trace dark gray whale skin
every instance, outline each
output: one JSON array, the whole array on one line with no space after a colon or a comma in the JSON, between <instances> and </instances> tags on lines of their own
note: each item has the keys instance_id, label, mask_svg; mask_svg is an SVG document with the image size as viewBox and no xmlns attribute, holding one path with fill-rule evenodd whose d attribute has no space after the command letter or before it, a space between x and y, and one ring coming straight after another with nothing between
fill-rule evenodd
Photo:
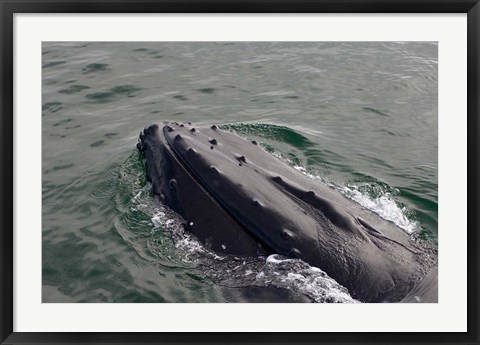
<instances>
[{"instance_id":1,"label":"dark gray whale skin","mask_svg":"<svg viewBox=\"0 0 480 345\"><path fill-rule=\"evenodd\" d=\"M405 232L354 202L346 198L333 188L314 181L265 151L254 142L246 140L231 132L221 130L215 126L200 128L174 122L165 122L159 126L155 124L147 127L141 132L137 147L145 156L147 178L152 184L152 192L160 197L161 201L184 218L186 228L208 247L219 253L246 256L274 253L302 259L313 266L318 267L347 288L353 297L363 302L398 302L408 294L425 273L420 253Z\"/></svg>"}]
</instances>

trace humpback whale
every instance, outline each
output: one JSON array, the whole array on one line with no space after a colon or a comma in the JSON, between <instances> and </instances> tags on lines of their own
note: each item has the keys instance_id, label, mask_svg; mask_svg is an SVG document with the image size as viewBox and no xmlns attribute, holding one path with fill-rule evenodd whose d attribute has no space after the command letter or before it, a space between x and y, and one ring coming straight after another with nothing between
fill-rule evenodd
<instances>
[{"instance_id":1,"label":"humpback whale","mask_svg":"<svg viewBox=\"0 0 480 345\"><path fill-rule=\"evenodd\" d=\"M252 256L276 253L293 258L298 258L325 271L328 275L347 288L353 297L363 302L398 302L405 298L427 271L421 253L408 234L369 210L342 195L338 190L313 180L267 152L254 141L247 140L232 132L223 130L214 125L210 127L195 127L190 123L166 122L148 126L140 133L137 148L144 154L147 179L152 183L152 191L165 204L184 218L186 229L193 233L205 246L218 253L239 256Z\"/></svg>"}]
</instances>

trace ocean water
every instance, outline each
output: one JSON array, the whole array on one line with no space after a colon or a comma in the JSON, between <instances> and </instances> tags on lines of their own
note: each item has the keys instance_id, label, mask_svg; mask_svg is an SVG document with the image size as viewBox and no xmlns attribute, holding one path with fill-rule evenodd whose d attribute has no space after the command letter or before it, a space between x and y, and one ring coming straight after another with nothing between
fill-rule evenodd
<instances>
[{"instance_id":1,"label":"ocean water","mask_svg":"<svg viewBox=\"0 0 480 345\"><path fill-rule=\"evenodd\" d=\"M155 199L146 180L142 157L135 147L139 133L146 125L165 120L190 121L198 126L216 124L259 142L263 148L318 182L331 185L345 195L389 220L436 252L438 212L438 45L432 42L44 42L42 48L42 302L222 302L261 301L264 291L277 290L279 301L355 302L347 290L322 271L303 262L277 256L250 258L221 257L205 248L190 234L183 230L182 219Z\"/></svg>"}]
</instances>

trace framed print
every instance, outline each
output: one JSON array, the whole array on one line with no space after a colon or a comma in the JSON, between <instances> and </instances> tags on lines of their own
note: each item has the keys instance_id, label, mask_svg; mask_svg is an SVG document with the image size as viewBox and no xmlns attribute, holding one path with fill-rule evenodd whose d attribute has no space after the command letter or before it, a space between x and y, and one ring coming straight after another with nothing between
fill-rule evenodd
<instances>
[{"instance_id":1,"label":"framed print","mask_svg":"<svg viewBox=\"0 0 480 345\"><path fill-rule=\"evenodd\" d=\"M1 6L2 25L1 220L1 344L44 343L320 343L325 344L416 343L478 344L478 22L478 1L416 2L359 1L265 2L134 2L2 1Z\"/></svg>"}]
</instances>

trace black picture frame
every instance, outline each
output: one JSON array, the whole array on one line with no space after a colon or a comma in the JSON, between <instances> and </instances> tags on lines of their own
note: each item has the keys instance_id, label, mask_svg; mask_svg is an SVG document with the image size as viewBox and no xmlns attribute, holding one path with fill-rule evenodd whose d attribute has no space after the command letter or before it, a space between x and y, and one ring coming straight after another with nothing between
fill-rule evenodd
<instances>
[{"instance_id":1,"label":"black picture frame","mask_svg":"<svg viewBox=\"0 0 480 345\"><path fill-rule=\"evenodd\" d=\"M479 80L479 26L480 6L477 0L299 0L249 0L243 1L209 0L163 1L159 0L83 1L52 0L46 1L16 1L0 0L1 20L1 130L0 191L1 197L0 217L1 221L0 240L0 284L1 288L0 307L0 343L5 344L138 344L194 344L286 343L297 344L304 343L339 344L413 344L420 343L443 344L479 344L479 311L478 291L479 283L479 262L478 250L480 246L478 234L479 228L478 204L479 186ZM467 147L468 163L468 269L468 286L467 333L414 333L410 332L396 333L292 333L106 333L29 333L13 332L13 228L13 181L14 177L13 164L13 38L14 33L13 18L15 13L343 13L467 13L468 69L468 118Z\"/></svg>"}]
</instances>

